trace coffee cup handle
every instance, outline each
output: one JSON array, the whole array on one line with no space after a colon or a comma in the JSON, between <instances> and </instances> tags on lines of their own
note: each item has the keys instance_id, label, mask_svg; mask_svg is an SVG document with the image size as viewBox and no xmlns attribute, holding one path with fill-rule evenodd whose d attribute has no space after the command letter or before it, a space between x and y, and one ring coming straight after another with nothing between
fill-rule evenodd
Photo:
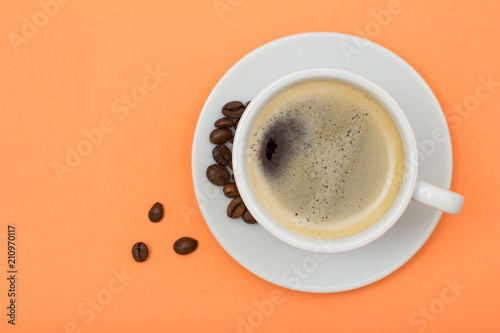
<instances>
[{"instance_id":1,"label":"coffee cup handle","mask_svg":"<svg viewBox=\"0 0 500 333\"><path fill-rule=\"evenodd\" d=\"M415 189L411 199L413 200L449 214L458 214L463 206L464 198L462 195L431 184L421 180L417 180Z\"/></svg>"}]
</instances>

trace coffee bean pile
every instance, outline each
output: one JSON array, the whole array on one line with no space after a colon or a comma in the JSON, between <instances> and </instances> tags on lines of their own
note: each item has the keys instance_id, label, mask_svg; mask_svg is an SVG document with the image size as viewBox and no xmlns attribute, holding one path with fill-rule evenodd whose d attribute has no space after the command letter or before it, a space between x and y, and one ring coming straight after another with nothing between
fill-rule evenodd
<instances>
[{"instance_id":1,"label":"coffee bean pile","mask_svg":"<svg viewBox=\"0 0 500 333\"><path fill-rule=\"evenodd\" d=\"M186 255L196 250L198 245L198 241L192 238L188 237L182 237L174 243L173 248L176 253L182 255ZM132 255L134 260L138 262L143 262L148 258L149 252L147 245L141 242L138 242L133 245L132 250ZM151 208L148 213L149 221L156 223L162 220L164 216L164 209L162 203L156 202Z\"/></svg>"},{"instance_id":2,"label":"coffee bean pile","mask_svg":"<svg viewBox=\"0 0 500 333\"><path fill-rule=\"evenodd\" d=\"M227 215L232 218L237 218L241 217L246 223L253 224L257 223L246 207L239 194L234 178L234 173L232 177L233 182L230 182L231 176L228 167L232 170L232 153L230 148L225 144L228 142L233 143L234 134L233 136L232 126L236 130L238 123L246 108L250 102L245 105L239 101L233 101L224 105L222 109L222 113L225 117L218 119L214 124L215 128L210 134L209 138L211 143L216 145L212 151L212 156L216 163L209 166L206 173L208 180L213 184L219 186L223 186L223 192L225 196L232 199L227 208Z\"/></svg>"}]
</instances>

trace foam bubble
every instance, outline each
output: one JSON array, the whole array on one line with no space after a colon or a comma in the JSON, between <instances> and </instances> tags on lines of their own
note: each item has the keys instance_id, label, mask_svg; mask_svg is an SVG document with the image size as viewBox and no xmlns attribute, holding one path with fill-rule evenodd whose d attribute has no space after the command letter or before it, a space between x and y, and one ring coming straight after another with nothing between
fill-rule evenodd
<instances>
[{"instance_id":1,"label":"foam bubble","mask_svg":"<svg viewBox=\"0 0 500 333\"><path fill-rule=\"evenodd\" d=\"M252 183L260 200L271 214L288 228L305 235L320 238L336 238L348 236L364 230L383 216L393 202L401 184L404 167L403 149L400 136L391 118L379 103L361 90L342 83L327 81L315 81L297 85L283 92L270 101L256 121L251 133L249 166Z\"/></svg>"}]
</instances>

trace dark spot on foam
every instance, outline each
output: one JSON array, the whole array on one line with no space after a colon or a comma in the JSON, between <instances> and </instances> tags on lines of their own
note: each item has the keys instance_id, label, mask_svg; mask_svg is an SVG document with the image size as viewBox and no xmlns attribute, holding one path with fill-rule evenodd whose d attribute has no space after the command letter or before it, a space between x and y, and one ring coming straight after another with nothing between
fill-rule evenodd
<instances>
[{"instance_id":1,"label":"dark spot on foam","mask_svg":"<svg viewBox=\"0 0 500 333\"><path fill-rule=\"evenodd\" d=\"M301 121L293 117L290 113L289 113L271 120L267 123L262 135L262 139L259 144L258 153L263 171L269 176L274 177L278 176L284 171L291 160L301 152L300 148L303 143L304 133L304 126Z\"/></svg>"},{"instance_id":2,"label":"dark spot on foam","mask_svg":"<svg viewBox=\"0 0 500 333\"><path fill-rule=\"evenodd\" d=\"M266 149L266 157L270 162L272 159L272 155L276 152L276 148L278 147L274 139L275 138L270 138L267 144Z\"/></svg>"}]
</instances>

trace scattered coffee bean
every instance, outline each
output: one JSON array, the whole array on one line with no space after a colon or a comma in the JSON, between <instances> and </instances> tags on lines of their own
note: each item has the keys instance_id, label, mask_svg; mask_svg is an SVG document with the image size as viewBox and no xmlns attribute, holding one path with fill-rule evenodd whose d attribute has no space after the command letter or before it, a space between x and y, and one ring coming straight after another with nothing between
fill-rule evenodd
<instances>
[{"instance_id":1,"label":"scattered coffee bean","mask_svg":"<svg viewBox=\"0 0 500 333\"><path fill-rule=\"evenodd\" d=\"M234 123L234 127L236 130L239 123L240 119L240 118L238 118Z\"/></svg>"},{"instance_id":2,"label":"scattered coffee bean","mask_svg":"<svg viewBox=\"0 0 500 333\"><path fill-rule=\"evenodd\" d=\"M249 105L251 101L248 101L246 104L245 108L249 106L247 105Z\"/></svg>"},{"instance_id":3,"label":"scattered coffee bean","mask_svg":"<svg viewBox=\"0 0 500 333\"><path fill-rule=\"evenodd\" d=\"M243 212L242 218L245 222L249 224L254 224L258 222L255 219L247 209L244 213Z\"/></svg>"},{"instance_id":4,"label":"scattered coffee bean","mask_svg":"<svg viewBox=\"0 0 500 333\"><path fill-rule=\"evenodd\" d=\"M231 198L235 198L239 196L239 192L235 183L233 182L226 184L223 189L224 195L227 197Z\"/></svg>"},{"instance_id":5,"label":"scattered coffee bean","mask_svg":"<svg viewBox=\"0 0 500 333\"><path fill-rule=\"evenodd\" d=\"M237 118L241 117L245 109L245 107L242 102L237 101L233 101L224 105L222 109L222 113L227 117L232 118Z\"/></svg>"},{"instance_id":6,"label":"scattered coffee bean","mask_svg":"<svg viewBox=\"0 0 500 333\"><path fill-rule=\"evenodd\" d=\"M216 162L222 166L226 166L231 163L232 159L232 153L230 149L225 145L219 145L215 146L212 152L213 157Z\"/></svg>"},{"instance_id":7,"label":"scattered coffee bean","mask_svg":"<svg viewBox=\"0 0 500 333\"><path fill-rule=\"evenodd\" d=\"M229 167L233 170L232 160L229 165Z\"/></svg>"},{"instance_id":8,"label":"scattered coffee bean","mask_svg":"<svg viewBox=\"0 0 500 333\"><path fill-rule=\"evenodd\" d=\"M228 128L234 126L234 122L229 118L225 117L217 120L214 124L215 127L220 128Z\"/></svg>"},{"instance_id":9,"label":"scattered coffee bean","mask_svg":"<svg viewBox=\"0 0 500 333\"><path fill-rule=\"evenodd\" d=\"M228 183L230 178L230 176L229 171L223 166L216 164L215 164L208 166L206 174L209 181L215 185L222 186Z\"/></svg>"},{"instance_id":10,"label":"scattered coffee bean","mask_svg":"<svg viewBox=\"0 0 500 333\"><path fill-rule=\"evenodd\" d=\"M175 242L173 246L174 251L178 254L182 255L186 255L196 250L198 246L198 241L190 237L182 237Z\"/></svg>"},{"instance_id":11,"label":"scattered coffee bean","mask_svg":"<svg viewBox=\"0 0 500 333\"><path fill-rule=\"evenodd\" d=\"M142 262L146 260L148 256L149 252L147 247L144 243L140 242L138 242L133 246L132 251L132 253L134 260L138 262Z\"/></svg>"},{"instance_id":12,"label":"scattered coffee bean","mask_svg":"<svg viewBox=\"0 0 500 333\"><path fill-rule=\"evenodd\" d=\"M210 134L210 142L214 143L215 144L220 144L224 143L230 139L231 139L233 135L232 131L227 128L221 128L213 130Z\"/></svg>"},{"instance_id":13,"label":"scattered coffee bean","mask_svg":"<svg viewBox=\"0 0 500 333\"><path fill-rule=\"evenodd\" d=\"M237 218L241 216L243 216L242 215L246 209L246 208L241 198L242 197L237 197L232 200L228 206L227 211L227 215L232 218Z\"/></svg>"},{"instance_id":14,"label":"scattered coffee bean","mask_svg":"<svg viewBox=\"0 0 500 333\"><path fill-rule=\"evenodd\" d=\"M148 216L151 222L158 222L163 219L164 213L164 209L162 204L158 202L156 203L155 203L149 211Z\"/></svg>"}]
</instances>

